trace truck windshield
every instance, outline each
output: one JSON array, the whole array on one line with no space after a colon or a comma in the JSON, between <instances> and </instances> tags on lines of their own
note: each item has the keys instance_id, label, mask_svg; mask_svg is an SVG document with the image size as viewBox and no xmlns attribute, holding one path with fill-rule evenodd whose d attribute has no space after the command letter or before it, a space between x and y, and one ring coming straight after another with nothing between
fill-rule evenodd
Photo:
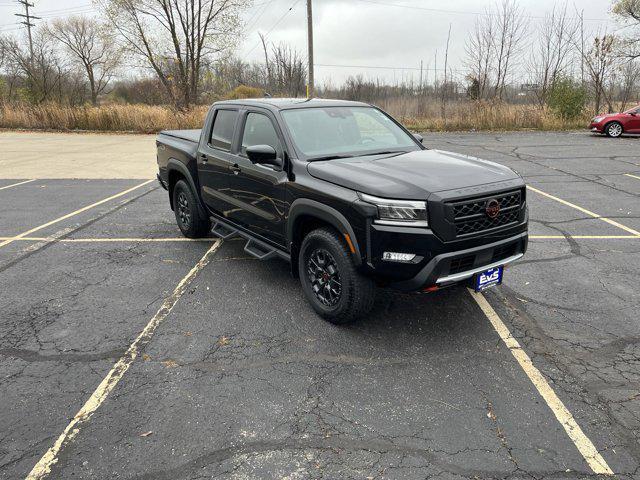
<instances>
[{"instance_id":1,"label":"truck windshield","mask_svg":"<svg viewBox=\"0 0 640 480\"><path fill-rule=\"evenodd\" d=\"M420 149L415 140L378 109L371 107L331 107L319 108L309 108L286 110L282 111L282 116L298 149L311 160L324 160L381 153L407 152Z\"/></svg>"}]
</instances>

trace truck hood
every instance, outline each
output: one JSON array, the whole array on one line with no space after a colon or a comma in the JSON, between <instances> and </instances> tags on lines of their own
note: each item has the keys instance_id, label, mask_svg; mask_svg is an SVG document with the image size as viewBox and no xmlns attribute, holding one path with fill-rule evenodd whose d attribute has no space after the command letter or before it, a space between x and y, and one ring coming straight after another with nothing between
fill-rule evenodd
<instances>
[{"instance_id":1,"label":"truck hood","mask_svg":"<svg viewBox=\"0 0 640 480\"><path fill-rule=\"evenodd\" d=\"M519 178L517 174L509 168L495 163L456 153L436 150L421 150L397 155L375 155L364 157L313 162L308 164L308 171L314 177L357 191L381 197L400 199L425 199L432 193L481 185Z\"/></svg>"}]
</instances>

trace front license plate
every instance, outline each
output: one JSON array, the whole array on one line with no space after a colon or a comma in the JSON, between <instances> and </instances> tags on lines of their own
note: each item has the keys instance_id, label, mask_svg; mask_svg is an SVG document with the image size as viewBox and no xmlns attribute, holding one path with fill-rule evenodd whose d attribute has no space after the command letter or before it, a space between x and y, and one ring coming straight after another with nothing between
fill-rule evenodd
<instances>
[{"instance_id":1,"label":"front license plate","mask_svg":"<svg viewBox=\"0 0 640 480\"><path fill-rule=\"evenodd\" d=\"M503 273L503 266L499 266L480 273L476 275L475 280L475 291L479 292L491 287L498 285L502 283Z\"/></svg>"}]
</instances>

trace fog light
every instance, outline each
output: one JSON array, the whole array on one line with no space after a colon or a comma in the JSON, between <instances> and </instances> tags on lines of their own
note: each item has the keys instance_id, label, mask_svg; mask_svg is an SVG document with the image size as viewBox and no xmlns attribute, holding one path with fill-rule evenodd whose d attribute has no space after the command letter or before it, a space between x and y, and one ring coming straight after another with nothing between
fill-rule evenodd
<instances>
[{"instance_id":1,"label":"fog light","mask_svg":"<svg viewBox=\"0 0 640 480\"><path fill-rule=\"evenodd\" d=\"M403 253L393 252L384 252L382 258L384 261L401 262L411 262L416 256L416 254Z\"/></svg>"}]
</instances>

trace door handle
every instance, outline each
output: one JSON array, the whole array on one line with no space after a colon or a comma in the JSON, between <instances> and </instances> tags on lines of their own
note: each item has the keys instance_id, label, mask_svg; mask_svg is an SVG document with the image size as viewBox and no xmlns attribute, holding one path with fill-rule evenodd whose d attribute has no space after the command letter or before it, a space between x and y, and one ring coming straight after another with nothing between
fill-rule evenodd
<instances>
[{"instance_id":1,"label":"door handle","mask_svg":"<svg viewBox=\"0 0 640 480\"><path fill-rule=\"evenodd\" d=\"M233 175L237 175L241 172L241 168L236 164L233 165L228 168L235 174Z\"/></svg>"},{"instance_id":2,"label":"door handle","mask_svg":"<svg viewBox=\"0 0 640 480\"><path fill-rule=\"evenodd\" d=\"M200 157L202 163L206 163L208 162L208 158L206 154L201 154Z\"/></svg>"}]
</instances>

